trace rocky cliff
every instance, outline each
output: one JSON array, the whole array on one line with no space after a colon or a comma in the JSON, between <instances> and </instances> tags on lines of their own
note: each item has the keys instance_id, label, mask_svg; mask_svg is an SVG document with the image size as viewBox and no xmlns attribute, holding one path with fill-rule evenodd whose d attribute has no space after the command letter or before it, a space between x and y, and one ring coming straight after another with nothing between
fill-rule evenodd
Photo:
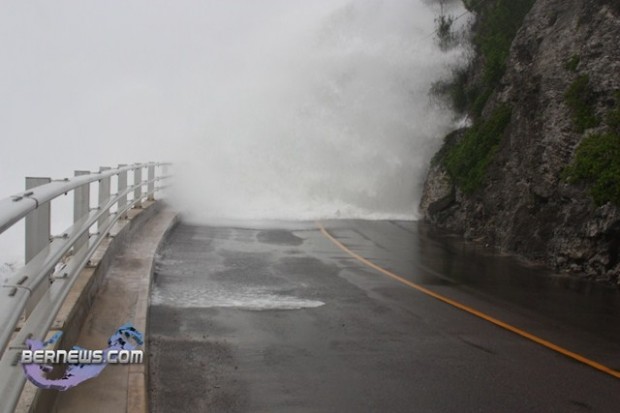
<instances>
[{"instance_id":1,"label":"rocky cliff","mask_svg":"<svg viewBox=\"0 0 620 413\"><path fill-rule=\"evenodd\" d=\"M434 158L427 177L421 208L425 218L437 226L459 233L466 237L547 265L558 271L571 271L602 280L618 282L620 263L620 0L537 0L528 5L522 21L511 40L496 82L487 82L488 88L480 92L481 79L488 75L490 60L482 42L476 46L476 57L467 70L457 74L460 93L451 92L453 100L461 96L462 108L473 120L473 126L448 135L441 150ZM491 10L478 8L478 19L489 17ZM482 30L479 22L472 29Z\"/></svg>"}]
</instances>

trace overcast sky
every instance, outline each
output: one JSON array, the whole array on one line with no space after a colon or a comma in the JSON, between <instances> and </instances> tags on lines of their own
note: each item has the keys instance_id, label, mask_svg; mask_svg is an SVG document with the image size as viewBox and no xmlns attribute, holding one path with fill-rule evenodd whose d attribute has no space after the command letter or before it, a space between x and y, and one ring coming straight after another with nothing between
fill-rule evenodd
<instances>
[{"instance_id":1,"label":"overcast sky","mask_svg":"<svg viewBox=\"0 0 620 413\"><path fill-rule=\"evenodd\" d=\"M3 1L0 5L0 47L2 51L0 70L0 141L2 145L2 193L12 193L21 189L23 175L68 174L74 169L90 169L98 167L99 163L114 164L167 157L177 152L175 148L179 140L200 134L206 113L215 105L213 90L235 83L235 76L242 73L259 45L279 34L275 27L298 23L297 13L322 13L338 4L337 0L305 2L284 0L256 1L80 1Z\"/></svg>"}]
</instances>

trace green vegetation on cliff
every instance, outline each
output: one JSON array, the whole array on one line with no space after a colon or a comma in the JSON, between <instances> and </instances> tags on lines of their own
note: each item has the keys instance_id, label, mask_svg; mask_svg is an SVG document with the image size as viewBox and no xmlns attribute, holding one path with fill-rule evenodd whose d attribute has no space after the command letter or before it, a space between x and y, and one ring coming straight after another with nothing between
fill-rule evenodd
<instances>
[{"instance_id":1,"label":"green vegetation on cliff","mask_svg":"<svg viewBox=\"0 0 620 413\"><path fill-rule=\"evenodd\" d=\"M439 45L442 50L447 50L454 45L456 40L456 36L452 30L452 26L454 22L454 17L445 15L443 13L435 19L435 21L437 28L436 33L439 41Z\"/></svg>"},{"instance_id":2,"label":"green vegetation on cliff","mask_svg":"<svg viewBox=\"0 0 620 413\"><path fill-rule=\"evenodd\" d=\"M481 120L466 131L462 139L457 143L448 143L443 151L441 161L452 179L464 193L470 193L479 188L484 181L487 168L492 161L504 131L511 119L511 108L507 105L503 105L495 110L486 120Z\"/></svg>"},{"instance_id":3,"label":"green vegetation on cliff","mask_svg":"<svg viewBox=\"0 0 620 413\"><path fill-rule=\"evenodd\" d=\"M616 92L615 97L615 105L613 109L608 113L605 120L607 125L616 135L620 135L620 92Z\"/></svg>"},{"instance_id":4,"label":"green vegetation on cliff","mask_svg":"<svg viewBox=\"0 0 620 413\"><path fill-rule=\"evenodd\" d=\"M592 197L596 204L600 205L610 202L620 206L620 135L613 133L595 134L583 139L576 152L575 160L565 171L568 180L573 183L582 181L589 183Z\"/></svg>"},{"instance_id":5,"label":"green vegetation on cliff","mask_svg":"<svg viewBox=\"0 0 620 413\"><path fill-rule=\"evenodd\" d=\"M468 113L476 118L480 116L486 102L498 84L504 73L511 44L526 15L536 0L503 0L487 1L463 0L466 8L476 14L476 21L473 28L474 35L472 41L479 60L473 62L482 65L481 77L473 74L479 70L473 66L463 69L456 70L452 78L446 81L436 83L433 87L433 93L444 97L449 101L453 109L460 113ZM438 30L446 29L439 24ZM473 82L472 77L476 77L477 81Z\"/></svg>"},{"instance_id":6,"label":"green vegetation on cliff","mask_svg":"<svg viewBox=\"0 0 620 413\"><path fill-rule=\"evenodd\" d=\"M578 76L570 86L565 94L566 102L570 108L573 116L573 120L578 132L583 132L587 129L600 125L600 120L595 113L595 103L596 97L590 85L590 80L588 74Z\"/></svg>"},{"instance_id":7,"label":"green vegetation on cliff","mask_svg":"<svg viewBox=\"0 0 620 413\"><path fill-rule=\"evenodd\" d=\"M571 58L566 61L565 65L565 69L572 72L576 72L578 66L580 62L580 56L575 54L576 55L571 56Z\"/></svg>"},{"instance_id":8,"label":"green vegetation on cliff","mask_svg":"<svg viewBox=\"0 0 620 413\"><path fill-rule=\"evenodd\" d=\"M573 162L564 170L564 176L570 183L585 182L590 186L590 192L595 203L599 206L609 202L620 206L620 91L616 96L615 107L606 115L606 123L610 132L595 134L585 137L578 146ZM583 125L584 119L592 119L593 114L589 117L582 114L582 118L575 116L574 120L577 126ZM583 86L574 86L578 83L573 83L569 89L573 94L580 95L574 90L582 90ZM578 80L584 78L581 76ZM584 83L582 79L580 84Z\"/></svg>"},{"instance_id":9,"label":"green vegetation on cliff","mask_svg":"<svg viewBox=\"0 0 620 413\"><path fill-rule=\"evenodd\" d=\"M483 86L492 88L498 84L505 70L505 63L508 56L511 44L517 32L521 26L524 18L536 0L505 0L487 1L465 0L465 5L468 9L478 15L477 27L473 41L483 58L484 62Z\"/></svg>"},{"instance_id":10,"label":"green vegetation on cliff","mask_svg":"<svg viewBox=\"0 0 620 413\"><path fill-rule=\"evenodd\" d=\"M472 193L484 183L487 168L493 159L504 131L510 120L511 110L510 105L503 105L484 118L482 113L488 99L499 84L505 70L511 44L526 15L536 0L501 0L487 1L463 0L466 8L476 14L472 40L477 56L469 67L456 70L450 80L434 84L431 92L448 100L454 110L460 113L466 113L473 117L474 123L457 143L455 134L448 135L444 140L444 145L433 161L442 163L457 186L465 193Z\"/></svg>"}]
</instances>

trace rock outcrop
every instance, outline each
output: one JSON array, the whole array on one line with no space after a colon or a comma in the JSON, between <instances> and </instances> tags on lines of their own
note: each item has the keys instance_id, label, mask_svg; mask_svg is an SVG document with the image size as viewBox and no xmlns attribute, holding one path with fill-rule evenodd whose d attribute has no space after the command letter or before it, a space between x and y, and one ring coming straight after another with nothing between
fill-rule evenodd
<instances>
[{"instance_id":1,"label":"rock outcrop","mask_svg":"<svg viewBox=\"0 0 620 413\"><path fill-rule=\"evenodd\" d=\"M579 76L587 75L592 93L592 111L601 120L615 105L620 106L620 0L537 0L530 10L512 43L503 76L484 106L481 118L487 117L503 104L512 107L510 120L486 170L483 184L474 191L463 192L440 161L434 161L429 171L420 208L426 219L438 226L538 262L542 262L559 271L571 271L602 280L617 281L620 273L620 209L614 202L594 203L588 182L569 182L565 175L566 167L573 162L580 141L593 134L606 132L606 123L580 128L575 125L575 116L567 102L567 92Z\"/></svg>"}]
</instances>

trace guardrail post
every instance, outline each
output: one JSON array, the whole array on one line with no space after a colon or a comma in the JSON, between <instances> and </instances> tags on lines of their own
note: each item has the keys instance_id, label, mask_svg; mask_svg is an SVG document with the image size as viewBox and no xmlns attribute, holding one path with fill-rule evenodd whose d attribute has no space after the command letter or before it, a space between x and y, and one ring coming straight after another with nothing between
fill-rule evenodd
<instances>
[{"instance_id":1,"label":"guardrail post","mask_svg":"<svg viewBox=\"0 0 620 413\"><path fill-rule=\"evenodd\" d=\"M88 183L79 187L74 190L74 222L76 222L90 213L90 184ZM74 253L78 251L83 246L88 243L89 237L88 230L86 233L79 237L74 244ZM74 171L74 176L88 175L91 171L78 170Z\"/></svg>"},{"instance_id":2,"label":"guardrail post","mask_svg":"<svg viewBox=\"0 0 620 413\"><path fill-rule=\"evenodd\" d=\"M155 181L154 183L155 175L155 167L154 163L149 163L148 168L148 180L149 182L147 186L148 194L149 192L148 199L150 201L154 201L155 199L154 191L155 187Z\"/></svg>"},{"instance_id":3,"label":"guardrail post","mask_svg":"<svg viewBox=\"0 0 620 413\"><path fill-rule=\"evenodd\" d=\"M134 191L134 200L136 200L136 203L134 205L135 208L141 208L142 206L141 197L142 199L142 166L140 166L134 169L134 185L136 185L136 187Z\"/></svg>"},{"instance_id":4,"label":"guardrail post","mask_svg":"<svg viewBox=\"0 0 620 413\"><path fill-rule=\"evenodd\" d=\"M51 203L49 202L42 205L38 205L37 209L29 213L25 218L25 262L27 263L33 259L36 255L49 245L51 234ZM41 283L38 288L31 292L25 307L26 318L30 315L36 305L48 287L45 283ZM51 182L51 178L26 177L26 190Z\"/></svg>"},{"instance_id":5,"label":"guardrail post","mask_svg":"<svg viewBox=\"0 0 620 413\"><path fill-rule=\"evenodd\" d=\"M39 253L43 249L49 245L51 232L51 203L47 203L39 206L33 211L28 214L25 219L25 262L27 263ZM51 182L51 178L26 177L26 190Z\"/></svg>"},{"instance_id":6,"label":"guardrail post","mask_svg":"<svg viewBox=\"0 0 620 413\"><path fill-rule=\"evenodd\" d=\"M128 175L126 170L118 173L118 186L117 184L119 194L127 190L128 182ZM122 211L126 207L128 198L126 194L121 196L118 202L118 212ZM124 211L121 216L122 219L126 219L128 216L127 211ZM125 164L119 164L117 168L122 168L128 166Z\"/></svg>"},{"instance_id":7,"label":"guardrail post","mask_svg":"<svg viewBox=\"0 0 620 413\"><path fill-rule=\"evenodd\" d=\"M98 204L99 208L103 208L105 204L109 201L110 197L110 177L106 177L99 180ZM105 227L105 224L109 217L109 210L105 210L100 217L97 222L98 231ZM111 169L110 167L100 167L100 172L104 172Z\"/></svg>"}]
</instances>

